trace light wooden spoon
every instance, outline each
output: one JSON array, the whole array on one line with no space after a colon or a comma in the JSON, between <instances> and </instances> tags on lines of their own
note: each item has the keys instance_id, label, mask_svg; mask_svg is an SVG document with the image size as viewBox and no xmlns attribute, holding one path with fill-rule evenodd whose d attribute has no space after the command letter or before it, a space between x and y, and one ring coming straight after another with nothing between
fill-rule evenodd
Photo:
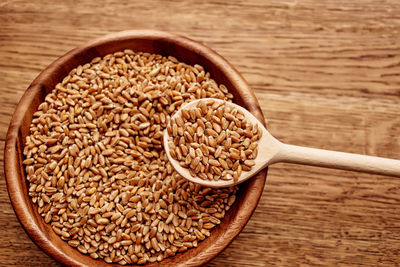
<instances>
[{"instance_id":1,"label":"light wooden spoon","mask_svg":"<svg viewBox=\"0 0 400 267\"><path fill-rule=\"evenodd\" d=\"M179 162L171 157L168 142L169 136L166 130L164 134L164 147L170 162L177 172L184 177L192 182L211 187L223 187L230 186L241 183L253 176L266 167L272 164L280 162L284 162L316 166L362 172L400 177L400 160L389 159L385 158L326 150L285 144L274 138L260 122L260 121L244 108L236 104L217 99L201 99L193 101L182 106L174 115L170 121L178 116L181 116L181 111L195 108L199 101L204 101L211 100L215 102L224 102L243 112L246 121L255 124L256 122L263 132L261 139L258 142L258 154L255 160L255 164L250 171L241 173L238 182L222 180L215 181L213 180L205 180L191 175L187 168L182 167Z\"/></svg>"}]
</instances>

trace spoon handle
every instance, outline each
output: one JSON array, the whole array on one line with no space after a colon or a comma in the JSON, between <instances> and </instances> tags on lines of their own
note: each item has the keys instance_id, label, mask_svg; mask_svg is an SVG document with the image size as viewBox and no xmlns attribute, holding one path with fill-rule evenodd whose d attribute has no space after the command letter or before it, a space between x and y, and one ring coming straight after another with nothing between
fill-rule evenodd
<instances>
[{"instance_id":1,"label":"spoon handle","mask_svg":"<svg viewBox=\"0 0 400 267\"><path fill-rule=\"evenodd\" d=\"M275 162L284 162L293 163L316 166L362 172L384 175L400 177L400 160L391 159L364 155L318 149L298 146L286 144L282 144L281 149L276 156Z\"/></svg>"}]
</instances>

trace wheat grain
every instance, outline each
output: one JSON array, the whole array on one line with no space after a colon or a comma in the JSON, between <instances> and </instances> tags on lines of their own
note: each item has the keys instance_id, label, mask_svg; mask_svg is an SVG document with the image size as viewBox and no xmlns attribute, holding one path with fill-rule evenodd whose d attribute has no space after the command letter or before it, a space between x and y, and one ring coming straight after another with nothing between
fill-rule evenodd
<instances>
[{"instance_id":1,"label":"wheat grain","mask_svg":"<svg viewBox=\"0 0 400 267\"><path fill-rule=\"evenodd\" d=\"M254 160L258 154L257 146L262 133L260 127L256 124L246 122L244 114L230 105L223 102L210 100L206 101L204 100L197 103L195 108L181 110L177 117L171 120L168 132L169 136L168 142L170 149L172 158L179 161L180 165L188 169L191 175L199 177L205 180L228 180L238 181L243 170L248 172L255 164Z\"/></svg>"},{"instance_id":2,"label":"wheat grain","mask_svg":"<svg viewBox=\"0 0 400 267\"><path fill-rule=\"evenodd\" d=\"M29 185L29 194L39 213L58 235L71 246L95 259L103 259L106 263L141 264L158 261L197 246L198 242L210 236L210 229L219 222L214 219L204 223L202 218L208 218L211 214L220 221L232 204L227 200L238 188L208 189L188 182L175 172L168 160L162 146L162 132L167 126L171 117L183 103L202 97L211 97L228 100L232 99L225 86L217 84L200 65L190 66L174 58L126 50L93 59L90 63L81 65L74 69L47 95L34 114L24 149L26 172ZM184 134L177 126L168 128L169 133ZM204 130L188 129L190 136L199 131L199 136L204 136ZM176 154L197 153L192 149L184 150ZM185 115L199 117L199 112ZM216 133L221 129L213 128Z\"/></svg>"}]
</instances>

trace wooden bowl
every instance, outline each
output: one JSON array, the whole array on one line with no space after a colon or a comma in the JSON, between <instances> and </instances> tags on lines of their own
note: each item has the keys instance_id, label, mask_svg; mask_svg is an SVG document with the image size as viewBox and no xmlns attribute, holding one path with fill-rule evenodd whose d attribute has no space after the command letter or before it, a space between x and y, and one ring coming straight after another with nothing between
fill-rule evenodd
<instances>
[{"instance_id":1,"label":"wooden bowl","mask_svg":"<svg viewBox=\"0 0 400 267\"><path fill-rule=\"evenodd\" d=\"M22 165L24 141L28 133L33 114L44 100L45 96L68 74L71 69L88 62L93 58L129 48L133 50L175 56L178 60L191 64L202 64L217 82L225 84L234 97L234 101L246 108L263 122L264 120L260 107L252 90L243 78L225 59L209 48L201 44L184 37L157 31L141 30L139 31L128 31L112 34L89 42L72 50L52 63L34 80L21 99L13 115L7 134L5 150L5 172L9 195L16 214L20 222L32 240L48 254L61 263L68 266L107 266L108 264L101 260L95 260L71 247L59 237L37 212L37 208L29 198L26 174ZM267 170L263 170L255 177L240 186L237 200L226 215L221 224L213 229L210 237L199 243L198 247L176 255L162 261L163 266L197 266L208 262L221 252L237 236L247 223L256 207L263 190L266 178ZM157 266L156 262L147 266Z\"/></svg>"}]
</instances>

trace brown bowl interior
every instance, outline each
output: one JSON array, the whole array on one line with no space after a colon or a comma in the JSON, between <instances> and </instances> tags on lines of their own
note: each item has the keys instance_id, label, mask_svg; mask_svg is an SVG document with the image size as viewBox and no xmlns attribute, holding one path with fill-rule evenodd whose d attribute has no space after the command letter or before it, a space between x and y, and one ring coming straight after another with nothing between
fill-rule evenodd
<instances>
[{"instance_id":1,"label":"brown bowl interior","mask_svg":"<svg viewBox=\"0 0 400 267\"><path fill-rule=\"evenodd\" d=\"M29 198L25 172L22 166L22 154L25 138L29 132L29 127L33 114L46 95L68 74L70 70L81 64L85 64L95 57L127 49L174 56L179 60L191 64L202 64L215 80L226 85L234 96L234 101L243 106L264 122L262 113L254 93L242 77L227 61L210 49L198 43L183 37L156 31L127 31L106 36L88 43L69 52L55 61L42 72L32 83L20 101L12 118L6 140L5 155L5 171L10 198L17 216L26 231L33 241L38 245L48 254L64 265L85 266L108 266L103 260L95 260L70 247L66 242L62 241L44 221ZM267 170L264 170L252 179L241 185L236 202L226 215L221 224L214 228L210 237L199 243L199 246L162 261L163 266L196 266L206 263L219 253L240 233L255 209L262 192L266 178ZM147 266L158 265L154 263Z\"/></svg>"}]
</instances>

